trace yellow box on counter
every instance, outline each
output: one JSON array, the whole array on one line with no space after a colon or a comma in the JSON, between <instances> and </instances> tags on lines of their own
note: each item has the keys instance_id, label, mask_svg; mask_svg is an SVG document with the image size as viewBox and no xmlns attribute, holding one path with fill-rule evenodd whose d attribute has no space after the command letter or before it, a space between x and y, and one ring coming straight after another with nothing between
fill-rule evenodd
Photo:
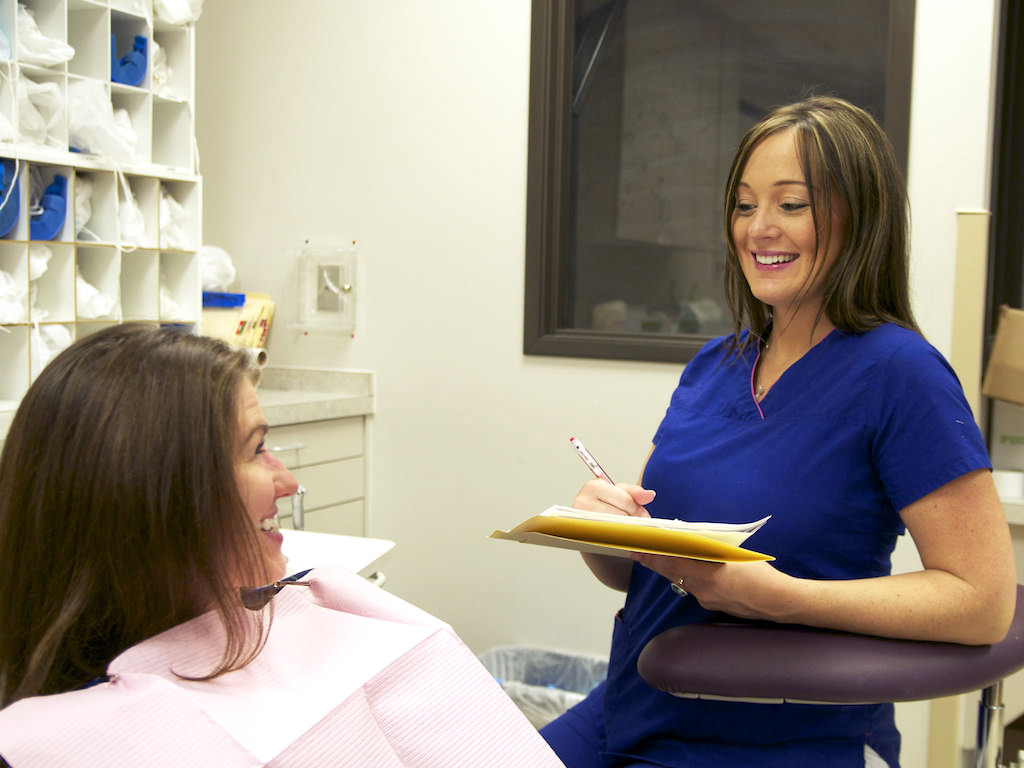
<instances>
[{"instance_id":1,"label":"yellow box on counter","mask_svg":"<svg viewBox=\"0 0 1024 768\"><path fill-rule=\"evenodd\" d=\"M1000 316L993 346L983 379L982 394L988 397L1024 405L1024 310L1002 306L1000 310Z\"/></svg>"},{"instance_id":2,"label":"yellow box on counter","mask_svg":"<svg viewBox=\"0 0 1024 768\"><path fill-rule=\"evenodd\" d=\"M202 315L201 332L206 335L221 339L240 347L264 348L274 314L275 303L267 294L257 293L235 294L204 294L204 304Z\"/></svg>"}]
</instances>

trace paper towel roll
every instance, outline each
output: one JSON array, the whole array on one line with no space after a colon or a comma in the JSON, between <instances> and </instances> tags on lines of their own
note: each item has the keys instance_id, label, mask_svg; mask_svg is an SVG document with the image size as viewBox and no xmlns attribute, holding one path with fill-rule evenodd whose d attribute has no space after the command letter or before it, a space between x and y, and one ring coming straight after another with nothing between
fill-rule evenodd
<instances>
[{"instance_id":1,"label":"paper towel roll","mask_svg":"<svg viewBox=\"0 0 1024 768\"><path fill-rule=\"evenodd\" d=\"M262 348L248 347L242 347L251 357L256 366L261 369L267 365L268 356L266 350Z\"/></svg>"}]
</instances>

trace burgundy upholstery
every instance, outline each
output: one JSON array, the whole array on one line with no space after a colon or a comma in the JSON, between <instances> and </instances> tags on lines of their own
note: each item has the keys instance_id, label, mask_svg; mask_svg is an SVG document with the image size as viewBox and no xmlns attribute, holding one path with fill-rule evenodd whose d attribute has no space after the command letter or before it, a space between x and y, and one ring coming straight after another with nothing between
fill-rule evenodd
<instances>
[{"instance_id":1,"label":"burgundy upholstery","mask_svg":"<svg viewBox=\"0 0 1024 768\"><path fill-rule=\"evenodd\" d=\"M710 624L681 626L663 632L648 643L637 660L639 673L651 686L679 696L753 700L840 703L872 703L923 700L980 690L1024 667L1024 586L1018 586L1015 615L1007 637L995 645L981 646L900 640L792 626L755 624Z\"/></svg>"}]
</instances>

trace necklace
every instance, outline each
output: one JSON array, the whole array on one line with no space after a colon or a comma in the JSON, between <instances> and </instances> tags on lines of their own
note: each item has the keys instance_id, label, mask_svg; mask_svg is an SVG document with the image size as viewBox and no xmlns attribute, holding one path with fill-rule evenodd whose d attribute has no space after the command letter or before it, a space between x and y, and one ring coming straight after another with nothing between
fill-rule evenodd
<instances>
[{"instance_id":1,"label":"necklace","mask_svg":"<svg viewBox=\"0 0 1024 768\"><path fill-rule=\"evenodd\" d=\"M772 375L764 371L764 352L765 354L770 346L765 342L758 364L755 382L755 390L754 394L755 400L759 402L764 398L771 387L775 384L791 365L802 357L802 353L793 358L789 359L781 358L785 361L777 368L778 372Z\"/></svg>"},{"instance_id":2,"label":"necklace","mask_svg":"<svg viewBox=\"0 0 1024 768\"><path fill-rule=\"evenodd\" d=\"M766 389L764 385L755 381L756 387L754 395L756 401L760 402L766 394ZM764 341L761 351L758 358L757 373L760 374L761 363L760 359L768 349L768 342Z\"/></svg>"},{"instance_id":3,"label":"necklace","mask_svg":"<svg viewBox=\"0 0 1024 768\"><path fill-rule=\"evenodd\" d=\"M764 398L769 388L774 380L765 385L766 377L763 371L763 357L769 348L769 344L766 340L759 356L756 385L754 396L756 401L759 402Z\"/></svg>"},{"instance_id":4,"label":"necklace","mask_svg":"<svg viewBox=\"0 0 1024 768\"><path fill-rule=\"evenodd\" d=\"M778 371L775 375L771 376L764 371L766 359L770 346L768 340L764 341L758 358L754 391L755 400L759 402L766 396L768 390L775 384L791 365L803 357L803 355L828 335L834 327L829 323L828 327L823 329L821 333L816 333L805 348L792 357L779 357L786 352L777 346L779 350L774 356L781 361L781 365L769 367Z\"/></svg>"}]
</instances>

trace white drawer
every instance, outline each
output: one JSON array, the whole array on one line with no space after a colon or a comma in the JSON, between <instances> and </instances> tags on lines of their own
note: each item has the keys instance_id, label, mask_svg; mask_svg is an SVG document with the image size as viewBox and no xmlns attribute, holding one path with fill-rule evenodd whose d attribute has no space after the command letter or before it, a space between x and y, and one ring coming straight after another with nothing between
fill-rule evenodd
<instances>
[{"instance_id":1,"label":"white drawer","mask_svg":"<svg viewBox=\"0 0 1024 768\"><path fill-rule=\"evenodd\" d=\"M303 501L306 512L348 501L360 499L364 496L364 458L358 457L328 462L294 469L293 474L306 491ZM277 500L279 515L291 515L292 499L290 497Z\"/></svg>"},{"instance_id":2,"label":"white drawer","mask_svg":"<svg viewBox=\"0 0 1024 768\"><path fill-rule=\"evenodd\" d=\"M267 444L284 465L291 468L362 455L364 450L363 417L355 417L302 423L273 427L268 434Z\"/></svg>"},{"instance_id":3,"label":"white drawer","mask_svg":"<svg viewBox=\"0 0 1024 768\"><path fill-rule=\"evenodd\" d=\"M353 501L316 510L306 513L304 530L351 536L364 536L364 505L362 500ZM281 527L290 529L294 526L290 515L280 518Z\"/></svg>"}]
</instances>

